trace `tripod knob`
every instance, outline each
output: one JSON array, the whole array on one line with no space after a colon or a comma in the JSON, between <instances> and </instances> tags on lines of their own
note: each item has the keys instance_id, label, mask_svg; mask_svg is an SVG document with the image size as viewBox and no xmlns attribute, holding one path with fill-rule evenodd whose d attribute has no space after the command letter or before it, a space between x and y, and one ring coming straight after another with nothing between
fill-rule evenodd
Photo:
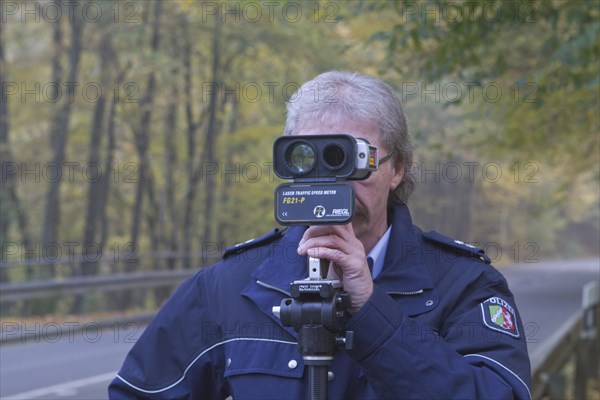
<instances>
[{"instance_id":1,"label":"tripod knob","mask_svg":"<svg viewBox=\"0 0 600 400\"><path fill-rule=\"evenodd\" d=\"M351 350L353 347L353 331L346 331L344 336L342 336L336 337L336 344L340 346L342 346L347 350Z\"/></svg>"},{"instance_id":2,"label":"tripod knob","mask_svg":"<svg viewBox=\"0 0 600 400\"><path fill-rule=\"evenodd\" d=\"M282 317L280 317L281 307L279 306L273 306L272 309L273 314L279 319Z\"/></svg>"}]
</instances>

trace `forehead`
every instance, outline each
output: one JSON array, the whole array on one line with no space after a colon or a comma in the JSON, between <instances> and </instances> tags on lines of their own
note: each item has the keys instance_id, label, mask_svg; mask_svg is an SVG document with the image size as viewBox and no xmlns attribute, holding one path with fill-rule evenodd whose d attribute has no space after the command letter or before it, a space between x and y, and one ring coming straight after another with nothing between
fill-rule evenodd
<instances>
[{"instance_id":1,"label":"forehead","mask_svg":"<svg viewBox=\"0 0 600 400\"><path fill-rule=\"evenodd\" d=\"M362 138L367 140L372 144L378 147L382 145L382 140L377 122L372 120L366 121L359 121L343 120L341 121L310 121L302 123L296 134L301 135L337 134L348 134L358 138Z\"/></svg>"}]
</instances>

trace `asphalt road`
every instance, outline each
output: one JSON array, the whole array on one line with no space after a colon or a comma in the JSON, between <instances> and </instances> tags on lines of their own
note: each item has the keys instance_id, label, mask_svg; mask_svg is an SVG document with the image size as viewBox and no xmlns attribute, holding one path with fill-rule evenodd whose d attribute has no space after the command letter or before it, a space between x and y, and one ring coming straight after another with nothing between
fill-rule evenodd
<instances>
[{"instance_id":1,"label":"asphalt road","mask_svg":"<svg viewBox=\"0 0 600 400\"><path fill-rule=\"evenodd\" d=\"M513 293L523 322L527 339L529 353L533 363L540 358L544 346L568 321L581 313L582 295L582 288L588 282L593 281L600 282L600 260L596 259L589 260L558 261L511 265L503 268L499 268L506 278Z\"/></svg>"},{"instance_id":2,"label":"asphalt road","mask_svg":"<svg viewBox=\"0 0 600 400\"><path fill-rule=\"evenodd\" d=\"M69 322L58 324L45 324L22 326L4 324L3 329L18 331L20 336L29 335L27 343L16 342L0 345L0 399L107 399L106 388L120 366L128 350L138 338L145 327L134 324L116 324L104 329L93 323L79 325ZM581 288L587 282L600 279L600 259L522 264L500 268L501 272L506 276L516 299L524 325L530 354L533 358L567 321L579 312L581 305Z\"/></svg>"},{"instance_id":3,"label":"asphalt road","mask_svg":"<svg viewBox=\"0 0 600 400\"><path fill-rule=\"evenodd\" d=\"M27 343L14 342L0 345L0 399L107 399L107 384L113 379L126 354L138 338L144 327L133 323L116 324L104 329L93 323L84 324L80 326L68 322L57 324L49 324L29 325L19 333L20 337L29 335Z\"/></svg>"}]
</instances>

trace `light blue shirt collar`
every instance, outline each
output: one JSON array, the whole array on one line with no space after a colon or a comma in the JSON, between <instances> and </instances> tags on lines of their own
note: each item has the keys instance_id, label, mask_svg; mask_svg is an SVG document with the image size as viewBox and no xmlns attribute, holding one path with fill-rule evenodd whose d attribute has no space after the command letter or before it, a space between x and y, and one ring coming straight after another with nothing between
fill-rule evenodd
<instances>
[{"instance_id":1,"label":"light blue shirt collar","mask_svg":"<svg viewBox=\"0 0 600 400\"><path fill-rule=\"evenodd\" d=\"M391 232L391 225L374 247L371 250L367 256L373 258L373 265L372 274L373 280L382 271L386 252L388 245Z\"/></svg>"}]
</instances>

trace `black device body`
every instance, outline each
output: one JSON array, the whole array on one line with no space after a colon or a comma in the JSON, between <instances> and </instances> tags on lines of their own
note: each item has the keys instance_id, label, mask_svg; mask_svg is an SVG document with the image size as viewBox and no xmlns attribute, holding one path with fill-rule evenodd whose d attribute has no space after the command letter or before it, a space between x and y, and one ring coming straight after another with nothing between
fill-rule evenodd
<instances>
[{"instance_id":1,"label":"black device body","mask_svg":"<svg viewBox=\"0 0 600 400\"><path fill-rule=\"evenodd\" d=\"M346 134L334 134L330 135L305 135L283 136L276 139L273 148L274 171L277 176L284 179L291 179L294 183L285 183L278 186L275 191L275 218L281 225L305 225L344 224L350 222L354 214L354 191L351 185L345 181L366 179L378 166L378 152L376 147L372 146L365 139L358 139Z\"/></svg>"}]
</instances>

